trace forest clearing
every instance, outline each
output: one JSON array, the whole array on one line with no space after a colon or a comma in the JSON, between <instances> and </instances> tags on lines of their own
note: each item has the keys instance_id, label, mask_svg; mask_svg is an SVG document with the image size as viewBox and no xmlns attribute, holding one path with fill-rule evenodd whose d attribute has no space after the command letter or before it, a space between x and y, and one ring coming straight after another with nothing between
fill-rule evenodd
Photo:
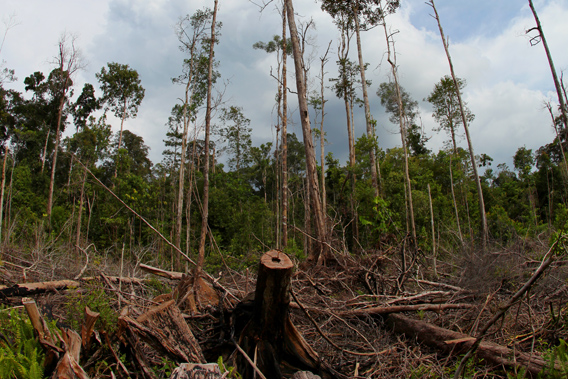
<instances>
[{"instance_id":1,"label":"forest clearing","mask_svg":"<svg viewBox=\"0 0 568 379\"><path fill-rule=\"evenodd\" d=\"M454 66L452 51L434 0L424 3L435 24L448 69L420 104L403 86L396 31L388 24L404 3L396 0L320 0L321 12L332 18L339 37L326 46L317 60L306 50L316 26L295 12L293 0L252 4L263 12L269 5L276 7L281 20L272 39L249 46L271 57L270 77L274 82L272 140L254 146L254 130L242 107L222 97L229 83L222 81L217 54L224 24L218 18L219 0L208 6L179 18L173 29L183 57L179 74L170 79L180 93L167 121L162 162L152 163L145 140L127 127L138 116L147 92L138 71L126 63L109 62L94 74L99 87L86 82L80 92L74 85L78 72L88 69L74 35L62 33L49 75L37 70L23 80L25 92L9 87L19 80L3 60L0 77L0 132L2 172L0 186L0 378L307 378L564 378L568 376L568 167L565 150L568 146L567 94L562 71L557 72L535 5L529 0L532 26L525 30L531 46L543 47L555 91L545 107L550 116L549 124L534 127L554 131L553 139L535 150L522 146L514 152L512 169L483 153L477 153L470 132L476 116L466 102L467 81ZM385 41L382 63L389 73L374 91L400 138L400 146L382 148L369 93L372 87L361 36L373 30ZM341 163L330 150L326 153L329 119L326 106L330 92L340 101L348 161ZM431 150L422 120L422 103L428 103L437 131L449 137L438 151ZM326 74L335 53L336 78ZM8 19L3 40L17 23ZM301 137L291 130L293 124L301 129Z\"/></svg>"}]
</instances>

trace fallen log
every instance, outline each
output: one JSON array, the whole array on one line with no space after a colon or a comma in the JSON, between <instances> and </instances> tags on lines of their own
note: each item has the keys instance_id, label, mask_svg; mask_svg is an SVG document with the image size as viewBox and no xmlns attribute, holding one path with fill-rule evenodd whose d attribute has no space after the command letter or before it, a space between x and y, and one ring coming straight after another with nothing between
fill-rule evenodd
<instances>
[{"instance_id":1,"label":"fallen log","mask_svg":"<svg viewBox=\"0 0 568 379\"><path fill-rule=\"evenodd\" d=\"M79 281L75 280L62 280L39 282L14 284L13 286L0 285L0 298L17 297L22 297L29 296L41 293L61 291L61 290L79 288L81 287L83 282L101 281L102 277L100 276L83 278ZM136 284L141 285L145 281L137 278L122 278L114 276L106 276L107 279L113 282L120 282L128 284Z\"/></svg>"},{"instance_id":2,"label":"fallen log","mask_svg":"<svg viewBox=\"0 0 568 379\"><path fill-rule=\"evenodd\" d=\"M315 372L325 379L336 378L331 370L326 367L317 354L306 342L291 322L289 315L290 293L290 281L294 266L292 262L287 255L274 249L264 254L261 258L254 297L253 313L242 330L237 346L241 347L243 352L237 356L236 362L237 370L246 379L255 378L256 370L260 370L266 378L275 379L283 378L285 374L292 374L297 371L308 371ZM255 357L256 367L252 368L247 357Z\"/></svg>"},{"instance_id":3,"label":"fallen log","mask_svg":"<svg viewBox=\"0 0 568 379\"><path fill-rule=\"evenodd\" d=\"M422 343L440 350L448 354L455 355L463 354L468 351L475 341L473 337L436 326L426 322L409 318L405 316L397 314L390 314L387 318L387 324L397 333L401 333L411 338L415 338ZM547 362L535 353L533 354L527 354L495 343L487 342L481 342L478 348L477 353L478 358L482 359L489 364L503 367L507 369L525 367L528 373L534 378L547 367Z\"/></svg>"},{"instance_id":4,"label":"fallen log","mask_svg":"<svg viewBox=\"0 0 568 379\"><path fill-rule=\"evenodd\" d=\"M142 264L139 264L139 268L146 272L169 279L174 280L180 280L183 276L185 274L178 272L168 271L144 264L140 263Z\"/></svg>"},{"instance_id":5,"label":"fallen log","mask_svg":"<svg viewBox=\"0 0 568 379\"><path fill-rule=\"evenodd\" d=\"M413 311L430 311L439 312L451 309L466 309L473 308L475 305L459 303L455 304L450 303L446 304L434 304L429 303L425 304L400 305L398 306L374 307L357 309L340 312L339 315L344 316L354 316L377 315L381 315Z\"/></svg>"}]
</instances>

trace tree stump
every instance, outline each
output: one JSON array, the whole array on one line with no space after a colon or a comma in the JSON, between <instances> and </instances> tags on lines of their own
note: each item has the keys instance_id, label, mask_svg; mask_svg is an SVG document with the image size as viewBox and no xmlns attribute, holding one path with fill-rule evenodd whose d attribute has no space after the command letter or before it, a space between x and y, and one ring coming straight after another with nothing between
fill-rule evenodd
<instances>
[{"instance_id":1,"label":"tree stump","mask_svg":"<svg viewBox=\"0 0 568 379\"><path fill-rule=\"evenodd\" d=\"M256 362L256 367L269 379L279 379L286 375L302 370L316 372L324 379L336 377L322 363L317 354L306 342L291 322L289 315L290 293L290 283L294 265L287 255L279 251L271 250L261 257L256 285L253 314L240 335L239 344L249 357ZM238 372L242 374L244 379L253 378L255 374L253 367L241 353L236 360Z\"/></svg>"}]
</instances>

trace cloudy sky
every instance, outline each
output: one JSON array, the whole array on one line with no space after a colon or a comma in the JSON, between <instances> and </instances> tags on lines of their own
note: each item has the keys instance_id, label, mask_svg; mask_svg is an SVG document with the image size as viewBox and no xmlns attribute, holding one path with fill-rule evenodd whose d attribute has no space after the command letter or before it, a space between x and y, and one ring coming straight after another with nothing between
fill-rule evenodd
<instances>
[{"instance_id":1,"label":"cloudy sky","mask_svg":"<svg viewBox=\"0 0 568 379\"><path fill-rule=\"evenodd\" d=\"M7 86L23 91L23 79L35 71L50 72L60 36L65 32L75 34L87 68L76 75L76 93L87 82L97 85L95 75L108 61L128 64L139 72L146 95L136 119L127 120L125 127L142 136L151 149L150 156L154 162L160 162L166 130L166 123L172 107L183 94L183 88L172 84L171 78L180 74L183 57L174 32L174 25L180 17L212 4L213 0L81 0L0 0L3 23L0 27L3 36L10 18L16 22L7 32L0 57L6 67L14 69L19 80ZM548 101L556 103L553 83L542 44L531 47L525 31L535 24L526 0L437 0L436 4L445 33L448 37L456 74L467 81L464 97L476 118L470 127L475 152L488 154L495 160L494 165L505 162L512 166L512 156L521 145L535 150L553 139L550 117L543 104ZM224 99L228 105L241 106L253 129L253 143L257 145L275 140L274 100L276 84L269 71L275 65L274 57L252 48L253 42L269 40L281 32L280 17L275 5L269 5L261 14L255 3L245 0L219 0L218 20L223 23L221 40L216 52L226 89ZM386 19L392 32L398 31L395 37L401 84L420 105L420 116L429 141L427 146L436 152L449 137L431 130L437 125L431 116L432 108L424 101L440 78L450 73L431 8L422 0L403 0L401 10ZM382 28L363 33L364 60L370 63L368 74L372 84L369 92L373 116L378 120L379 145L384 149L400 145L400 137L386 115L375 93L380 83L388 80L389 68L385 59L385 43ZM319 3L312 0L295 0L295 6L299 21L314 20L316 29L312 31L313 42L312 89L317 85L315 76L319 74L319 58L332 40L329 62L326 67L326 78L336 77L337 41L338 33L329 16L321 11ZM568 0L534 0L558 71L568 69ZM347 135L343 105L328 88L326 110L328 148L344 164L347 160ZM355 127L357 137L365 132L362 110ZM300 125L291 125L290 130L301 136ZM292 112L297 112L297 99L291 96ZM120 123L112 119L114 130L118 129Z\"/></svg>"}]
</instances>

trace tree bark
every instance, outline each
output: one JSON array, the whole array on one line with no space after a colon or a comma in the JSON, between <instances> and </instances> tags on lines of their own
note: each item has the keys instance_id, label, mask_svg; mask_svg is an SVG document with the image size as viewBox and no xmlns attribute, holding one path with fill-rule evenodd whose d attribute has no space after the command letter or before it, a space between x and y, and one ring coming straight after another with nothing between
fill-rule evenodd
<instances>
[{"instance_id":1,"label":"tree bark","mask_svg":"<svg viewBox=\"0 0 568 379\"><path fill-rule=\"evenodd\" d=\"M299 104L306 160L308 186L311 193L310 197L312 206L311 210L314 216L317 243L316 248L310 250L307 260L310 264L315 265L319 263L321 257L326 255L328 248L328 237L326 232L324 219L322 216L322 211L320 190L317 176L316 161L308 109L304 76L304 71L302 67L302 60L292 0L286 0L287 15L292 44L294 58L296 78L297 93Z\"/></svg>"}]
</instances>

